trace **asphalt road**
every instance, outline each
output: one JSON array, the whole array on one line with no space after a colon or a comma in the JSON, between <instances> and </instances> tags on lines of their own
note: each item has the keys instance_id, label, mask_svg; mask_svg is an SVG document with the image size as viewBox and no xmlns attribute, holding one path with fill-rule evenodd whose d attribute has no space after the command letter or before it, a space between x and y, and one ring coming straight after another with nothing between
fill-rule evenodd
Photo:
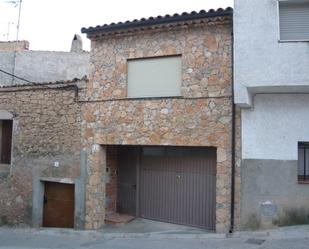
<instances>
[{"instance_id":1,"label":"asphalt road","mask_svg":"<svg viewBox=\"0 0 309 249\"><path fill-rule=\"evenodd\" d=\"M274 236L252 233L247 233L244 235L237 235L231 238L215 238L211 237L197 238L172 238L156 236L146 236L136 237L132 236L121 238L122 235L106 237L101 232L70 232L66 230L57 230L57 232L50 230L43 231L30 229L18 229L0 228L0 249L6 248L9 249L41 249L50 248L71 249L86 248L97 249L101 248L108 249L243 249L253 249L257 248L262 249L309 249L309 234L306 227L305 231L299 230L289 230L289 232L278 233Z\"/></svg>"}]
</instances>

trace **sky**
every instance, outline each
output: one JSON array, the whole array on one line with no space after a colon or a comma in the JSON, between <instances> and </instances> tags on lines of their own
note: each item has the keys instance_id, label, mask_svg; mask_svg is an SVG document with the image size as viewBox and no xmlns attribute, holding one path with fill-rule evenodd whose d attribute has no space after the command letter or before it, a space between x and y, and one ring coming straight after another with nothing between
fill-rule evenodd
<instances>
[{"instance_id":1,"label":"sky","mask_svg":"<svg viewBox=\"0 0 309 249\"><path fill-rule=\"evenodd\" d=\"M153 16L186 12L197 11L204 9L233 7L233 0L156 0L152 1L142 0L22 0L19 35L19 40L28 40L30 43L30 50L37 50L62 51L69 51L74 34L80 34L83 40L85 50L90 50L90 41L80 31L82 27L86 27L107 24L114 22L124 21ZM0 0L0 41L16 40L17 34L16 30L18 17L18 4L13 4L20 0Z\"/></svg>"}]
</instances>

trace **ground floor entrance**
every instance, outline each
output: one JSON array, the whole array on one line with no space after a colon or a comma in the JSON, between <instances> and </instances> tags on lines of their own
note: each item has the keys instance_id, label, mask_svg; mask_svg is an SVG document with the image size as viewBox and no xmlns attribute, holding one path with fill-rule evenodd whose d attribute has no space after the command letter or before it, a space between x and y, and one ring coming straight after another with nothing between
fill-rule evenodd
<instances>
[{"instance_id":1,"label":"ground floor entrance","mask_svg":"<svg viewBox=\"0 0 309 249\"><path fill-rule=\"evenodd\" d=\"M43 215L43 227L49 227L70 228L74 228L74 184L67 184L55 182L47 182L47 180L44 184Z\"/></svg>"},{"instance_id":2,"label":"ground floor entrance","mask_svg":"<svg viewBox=\"0 0 309 249\"><path fill-rule=\"evenodd\" d=\"M117 150L118 159L117 180L117 212L128 214L138 217L154 220L199 227L215 231L216 203L216 148L158 146L119 146Z\"/></svg>"}]
</instances>

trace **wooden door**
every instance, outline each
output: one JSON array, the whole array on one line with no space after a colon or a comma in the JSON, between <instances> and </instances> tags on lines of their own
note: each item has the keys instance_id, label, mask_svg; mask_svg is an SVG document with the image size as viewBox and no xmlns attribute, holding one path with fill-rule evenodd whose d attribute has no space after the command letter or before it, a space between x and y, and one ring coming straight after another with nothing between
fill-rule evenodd
<instances>
[{"instance_id":1,"label":"wooden door","mask_svg":"<svg viewBox=\"0 0 309 249\"><path fill-rule=\"evenodd\" d=\"M44 200L43 219L43 227L49 227L70 228L74 228L74 184L67 184L51 182L45 182Z\"/></svg>"}]
</instances>

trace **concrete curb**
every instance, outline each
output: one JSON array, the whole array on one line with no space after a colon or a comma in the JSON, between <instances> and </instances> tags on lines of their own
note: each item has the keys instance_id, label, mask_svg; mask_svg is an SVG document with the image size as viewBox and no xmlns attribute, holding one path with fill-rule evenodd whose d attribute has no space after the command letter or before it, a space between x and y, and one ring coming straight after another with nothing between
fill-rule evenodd
<instances>
[{"instance_id":1,"label":"concrete curb","mask_svg":"<svg viewBox=\"0 0 309 249\"><path fill-rule=\"evenodd\" d=\"M123 238L140 238L163 239L224 239L228 235L220 233L221 234L215 233L187 233L175 231L154 232L138 233L123 233L105 232L101 230L95 231L84 231L65 229L57 229L51 228L53 229L29 229L32 233L36 234L49 235L60 235L79 236L83 236L83 235L106 239Z\"/></svg>"},{"instance_id":2,"label":"concrete curb","mask_svg":"<svg viewBox=\"0 0 309 249\"><path fill-rule=\"evenodd\" d=\"M300 225L298 226L282 227L274 229L265 230L263 231L245 231L237 232L233 233L232 237L237 238L245 238L254 237L259 238L280 239L285 238L290 239L288 238L298 239L309 238L309 225Z\"/></svg>"},{"instance_id":3,"label":"concrete curb","mask_svg":"<svg viewBox=\"0 0 309 249\"><path fill-rule=\"evenodd\" d=\"M153 232L155 233L109 233L101 234L101 237L106 239L121 238L139 238L160 239L222 239L226 238L226 234L206 234L208 233L202 234L192 234L176 233L178 232L172 233L167 233L169 232L163 233L157 233Z\"/></svg>"},{"instance_id":4,"label":"concrete curb","mask_svg":"<svg viewBox=\"0 0 309 249\"><path fill-rule=\"evenodd\" d=\"M87 236L97 238L107 239L126 238L139 238L162 239L222 239L227 238L227 235L222 233L202 233L190 232L186 233L183 231L172 230L168 230L163 232L155 232L137 233L123 232L125 233L109 232L104 232L104 230L92 231L78 230L55 228L38 228L40 229L32 228L0 228L0 233L2 229L14 233L27 234L36 235L59 236Z\"/></svg>"},{"instance_id":5,"label":"concrete curb","mask_svg":"<svg viewBox=\"0 0 309 249\"><path fill-rule=\"evenodd\" d=\"M37 235L62 236L86 236L96 238L106 239L129 238L138 238L161 239L224 239L228 238L235 239L261 238L266 239L300 239L309 238L309 225L302 226L295 226L279 228L270 230L260 231L246 231L236 232L232 234L214 233L188 232L173 230L169 230L162 232L133 233L125 232L121 233L109 232L105 232L104 229L96 231L74 230L70 229L50 228L41 228L37 229L33 228L16 228L0 227L0 233L1 230L8 231L15 233Z\"/></svg>"}]
</instances>

